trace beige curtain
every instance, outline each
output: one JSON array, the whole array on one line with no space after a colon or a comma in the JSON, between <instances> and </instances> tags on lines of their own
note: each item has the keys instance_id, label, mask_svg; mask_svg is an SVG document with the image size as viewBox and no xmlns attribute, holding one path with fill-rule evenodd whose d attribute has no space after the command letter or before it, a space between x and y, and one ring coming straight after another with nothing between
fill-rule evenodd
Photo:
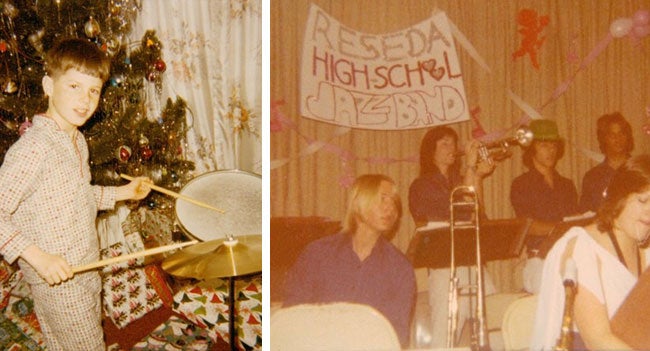
<instances>
[{"instance_id":1,"label":"beige curtain","mask_svg":"<svg viewBox=\"0 0 650 351\"><path fill-rule=\"evenodd\" d=\"M164 81L163 91L159 94L152 90L148 95L149 108L154 116L169 96L174 100L177 95L188 102L188 121L192 127L187 134L186 156L196 162L196 174L223 169L238 169L262 174L261 113L262 89L262 0L225 0L221 1L199 0L145 0L131 36L132 40L139 40L146 30L155 30L163 45L162 53L167 65Z\"/></svg>"},{"instance_id":2,"label":"beige curtain","mask_svg":"<svg viewBox=\"0 0 650 351\"><path fill-rule=\"evenodd\" d=\"M632 123L636 147L634 153L647 152L650 138L641 128L650 121L644 109L650 105L648 82L650 67L650 37L635 43L627 37L613 39L596 58L582 69L578 69L610 31L610 24L619 17L632 17L637 10L650 7L650 1L615 0L605 1L564 0L560 1L459 0L364 0L346 1L324 0L273 0L270 8L271 42L270 96L272 122L280 115L292 122L272 131L270 141L270 196L271 216L322 216L340 219L344 215L347 191L341 178L347 174L384 173L394 178L399 184L403 201L407 205L408 187L418 174L418 163L406 159L417 156L420 142L426 130L390 131L352 130L339 136L337 127L300 117L299 108L299 73L301 48L310 2L314 3L345 25L357 31L378 34L402 30L430 17L434 10L442 10L466 37L491 69L486 71L456 41L470 109L481 109L477 117L487 133L517 124L525 113L509 96L509 91L540 112L542 117L556 120L567 143L566 153L557 166L560 173L572 179L580 191L583 174L597 163L593 156L600 155L595 134L595 121L602 114L619 111ZM500 164L494 174L485 181L485 211L491 219L510 218L514 216L509 199L511 181L525 170L521 160L521 150L515 148L513 157ZM516 20L518 11L525 8L533 9L540 15L549 17L549 24L542 32L546 40L538 52L540 68L535 70L527 56L513 61L512 56L521 39ZM414 224L405 205L405 215L394 243L405 252L414 233ZM452 125L459 133L462 143L471 138L472 121ZM328 146L314 153L305 152L312 141L326 142ZM571 81L565 92L554 99L552 94L562 83ZM379 163L367 159L374 157L385 161ZM513 288L517 281L502 284Z\"/></svg>"}]
</instances>

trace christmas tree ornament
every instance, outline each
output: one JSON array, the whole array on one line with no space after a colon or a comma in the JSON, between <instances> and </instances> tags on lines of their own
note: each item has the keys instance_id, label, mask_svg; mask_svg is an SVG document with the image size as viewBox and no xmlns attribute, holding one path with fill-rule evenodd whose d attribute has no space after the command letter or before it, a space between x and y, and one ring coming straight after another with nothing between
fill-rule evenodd
<instances>
[{"instance_id":1,"label":"christmas tree ornament","mask_svg":"<svg viewBox=\"0 0 650 351\"><path fill-rule=\"evenodd\" d=\"M11 19L16 18L18 15L19 11L12 3L8 2L3 2L3 13Z\"/></svg>"},{"instance_id":2,"label":"christmas tree ornament","mask_svg":"<svg viewBox=\"0 0 650 351\"><path fill-rule=\"evenodd\" d=\"M154 62L153 66L155 70L162 73L165 72L166 68L166 64L162 59L158 59Z\"/></svg>"},{"instance_id":3,"label":"christmas tree ornament","mask_svg":"<svg viewBox=\"0 0 650 351\"><path fill-rule=\"evenodd\" d=\"M28 40L29 42L39 54L40 54L44 53L43 48L42 38L44 37L45 31L44 29L40 29L33 33L28 36Z\"/></svg>"},{"instance_id":4,"label":"christmas tree ornament","mask_svg":"<svg viewBox=\"0 0 650 351\"><path fill-rule=\"evenodd\" d=\"M124 81L124 76L120 74L113 76L109 79L109 84L110 82L111 86L117 87L121 87Z\"/></svg>"},{"instance_id":5,"label":"christmas tree ornament","mask_svg":"<svg viewBox=\"0 0 650 351\"><path fill-rule=\"evenodd\" d=\"M106 39L105 44L105 50L110 57L114 56L119 52L120 46L120 40L113 36L111 36Z\"/></svg>"},{"instance_id":6,"label":"christmas tree ornament","mask_svg":"<svg viewBox=\"0 0 650 351\"><path fill-rule=\"evenodd\" d=\"M111 15L116 16L120 15L122 7L121 3L117 2L118 1L111 0L109 4L109 10Z\"/></svg>"},{"instance_id":7,"label":"christmas tree ornament","mask_svg":"<svg viewBox=\"0 0 650 351\"><path fill-rule=\"evenodd\" d=\"M141 149L141 156L143 160L149 160L153 155L153 151L147 146L145 146L145 147Z\"/></svg>"},{"instance_id":8,"label":"christmas tree ornament","mask_svg":"<svg viewBox=\"0 0 650 351\"><path fill-rule=\"evenodd\" d=\"M6 40L2 39L1 41L0 39L0 53L5 53L8 49L8 44Z\"/></svg>"},{"instance_id":9,"label":"christmas tree ornament","mask_svg":"<svg viewBox=\"0 0 650 351\"><path fill-rule=\"evenodd\" d=\"M149 145L149 139L145 136L141 134L139 138L139 145L142 147Z\"/></svg>"},{"instance_id":10,"label":"christmas tree ornament","mask_svg":"<svg viewBox=\"0 0 650 351\"><path fill-rule=\"evenodd\" d=\"M116 156L119 161L124 163L128 161L132 154L132 151L130 147L126 145L121 145L116 151Z\"/></svg>"},{"instance_id":11,"label":"christmas tree ornament","mask_svg":"<svg viewBox=\"0 0 650 351\"><path fill-rule=\"evenodd\" d=\"M3 88L3 93L6 95L12 95L17 92L18 88L18 86L15 81L14 81L10 78L4 83Z\"/></svg>"},{"instance_id":12,"label":"christmas tree ornament","mask_svg":"<svg viewBox=\"0 0 650 351\"><path fill-rule=\"evenodd\" d=\"M91 16L90 16L88 21L85 23L84 28L85 33L88 38L93 38L97 37L100 33L101 31L99 23Z\"/></svg>"}]
</instances>

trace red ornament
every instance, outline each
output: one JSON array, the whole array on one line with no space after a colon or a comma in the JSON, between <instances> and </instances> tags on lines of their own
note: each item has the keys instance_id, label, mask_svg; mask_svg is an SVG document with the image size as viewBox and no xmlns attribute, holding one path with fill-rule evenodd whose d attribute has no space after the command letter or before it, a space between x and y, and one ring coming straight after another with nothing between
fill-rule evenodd
<instances>
[{"instance_id":1,"label":"red ornament","mask_svg":"<svg viewBox=\"0 0 650 351\"><path fill-rule=\"evenodd\" d=\"M119 161L123 162L127 162L131 156L132 152L131 148L129 146L123 145L117 149L116 155Z\"/></svg>"},{"instance_id":2,"label":"red ornament","mask_svg":"<svg viewBox=\"0 0 650 351\"><path fill-rule=\"evenodd\" d=\"M3 53L7 51L8 47L8 45L6 41L4 40L0 40L0 52Z\"/></svg>"},{"instance_id":3,"label":"red ornament","mask_svg":"<svg viewBox=\"0 0 650 351\"><path fill-rule=\"evenodd\" d=\"M141 155L144 160L148 160L152 157L153 153L153 151L148 147L144 147L146 148L141 149Z\"/></svg>"},{"instance_id":4,"label":"red ornament","mask_svg":"<svg viewBox=\"0 0 650 351\"><path fill-rule=\"evenodd\" d=\"M166 68L166 64L162 59L158 59L154 62L153 66L155 70L162 73L163 72L165 72Z\"/></svg>"}]
</instances>

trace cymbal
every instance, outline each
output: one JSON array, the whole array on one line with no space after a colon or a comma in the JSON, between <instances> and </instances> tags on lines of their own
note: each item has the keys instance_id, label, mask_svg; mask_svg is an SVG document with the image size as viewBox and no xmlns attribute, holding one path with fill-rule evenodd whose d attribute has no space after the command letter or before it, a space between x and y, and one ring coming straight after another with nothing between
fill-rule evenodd
<instances>
[{"instance_id":1,"label":"cymbal","mask_svg":"<svg viewBox=\"0 0 650 351\"><path fill-rule=\"evenodd\" d=\"M162 263L162 268L171 275L201 279L208 279L237 276L262 271L262 242L261 235L247 235L237 237L213 240L192 245L169 256Z\"/></svg>"}]
</instances>

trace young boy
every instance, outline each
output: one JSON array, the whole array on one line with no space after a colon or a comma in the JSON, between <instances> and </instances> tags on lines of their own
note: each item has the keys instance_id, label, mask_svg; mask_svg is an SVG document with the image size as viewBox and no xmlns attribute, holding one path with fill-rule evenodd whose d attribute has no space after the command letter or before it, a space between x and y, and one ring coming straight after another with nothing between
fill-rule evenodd
<instances>
[{"instance_id":1,"label":"young boy","mask_svg":"<svg viewBox=\"0 0 650 351\"><path fill-rule=\"evenodd\" d=\"M47 349L51 351L66 350L105 350L101 322L100 277L96 270L73 276L72 267L99 260L99 247L95 224L97 210L112 209L116 201L144 198L150 191L146 178L140 177L126 185L118 187L92 186L86 141L77 128L85 123L97 108L104 81L109 77L110 63L108 57L94 44L82 39L66 39L55 45L46 55L46 74L41 81L48 100L47 113L34 116L32 127L8 150L0 170L0 252L9 263L18 260L34 299L34 308L45 338Z\"/></svg>"}]
</instances>

